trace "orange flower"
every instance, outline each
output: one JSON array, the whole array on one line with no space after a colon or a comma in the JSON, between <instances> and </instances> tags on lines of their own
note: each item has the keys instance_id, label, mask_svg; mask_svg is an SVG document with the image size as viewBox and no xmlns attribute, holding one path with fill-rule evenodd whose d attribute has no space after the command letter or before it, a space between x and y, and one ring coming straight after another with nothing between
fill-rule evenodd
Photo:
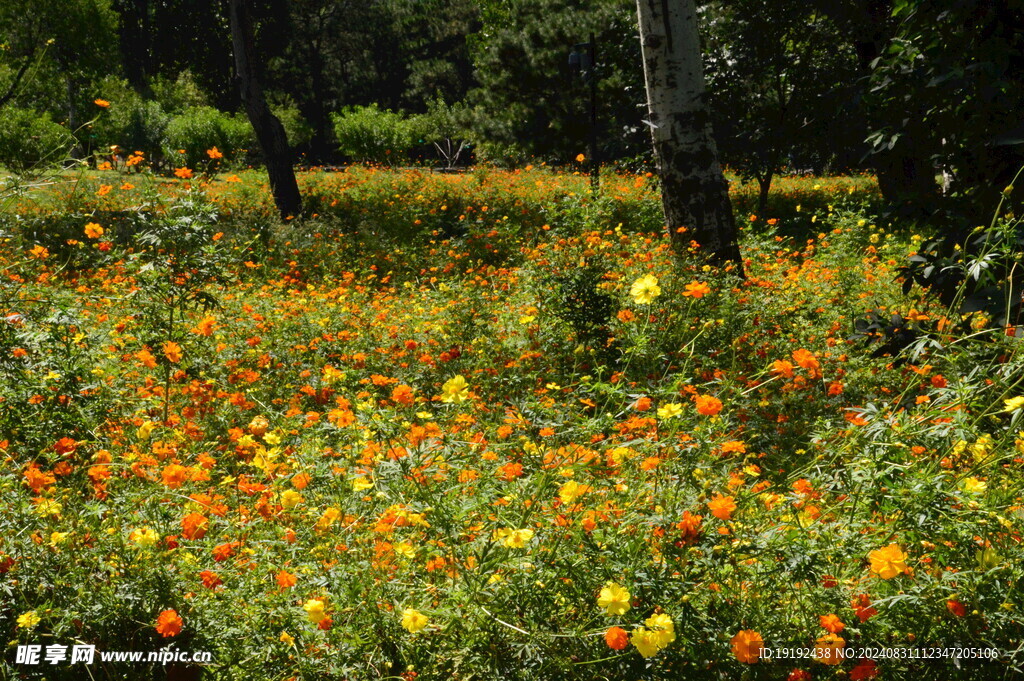
<instances>
[{"instance_id":1,"label":"orange flower","mask_svg":"<svg viewBox=\"0 0 1024 681\"><path fill-rule=\"evenodd\" d=\"M208 519L204 516L198 513L189 513L182 520L183 535L188 539L202 539L205 535L208 529Z\"/></svg>"},{"instance_id":2,"label":"orange flower","mask_svg":"<svg viewBox=\"0 0 1024 681\"><path fill-rule=\"evenodd\" d=\"M966 614L966 607L956 599L949 599L946 603L947 608L950 613L958 617L964 617Z\"/></svg>"},{"instance_id":3,"label":"orange flower","mask_svg":"<svg viewBox=\"0 0 1024 681\"><path fill-rule=\"evenodd\" d=\"M157 367L156 358L148 349L145 348L135 354L135 358L139 360L144 366L151 369Z\"/></svg>"},{"instance_id":4,"label":"orange flower","mask_svg":"<svg viewBox=\"0 0 1024 681\"><path fill-rule=\"evenodd\" d=\"M209 570L205 570L200 573L200 577L204 586L209 589L214 589L223 584L221 578L215 573Z\"/></svg>"},{"instance_id":5,"label":"orange flower","mask_svg":"<svg viewBox=\"0 0 1024 681\"><path fill-rule=\"evenodd\" d=\"M223 159L223 153L218 150L216 146L206 151L207 154L211 160Z\"/></svg>"},{"instance_id":6,"label":"orange flower","mask_svg":"<svg viewBox=\"0 0 1024 681\"><path fill-rule=\"evenodd\" d=\"M193 175L193 171L186 167L181 167L174 171L174 175L182 179L190 179Z\"/></svg>"},{"instance_id":7,"label":"orange flower","mask_svg":"<svg viewBox=\"0 0 1024 681\"><path fill-rule=\"evenodd\" d=\"M183 621L175 610L169 609L161 612L158 617L155 625L156 631L164 637L173 637L180 633L183 625Z\"/></svg>"},{"instance_id":8,"label":"orange flower","mask_svg":"<svg viewBox=\"0 0 1024 681\"><path fill-rule=\"evenodd\" d=\"M694 542L699 538L701 531L703 516L692 514L688 511L685 511L680 522L676 524L676 528L681 531L681 535L677 542L677 546L684 545Z\"/></svg>"},{"instance_id":9,"label":"orange flower","mask_svg":"<svg viewBox=\"0 0 1024 681\"><path fill-rule=\"evenodd\" d=\"M816 640L814 652L814 658L818 661L827 665L839 665L843 660L843 650L845 647L845 640L834 634L826 634Z\"/></svg>"},{"instance_id":10,"label":"orange flower","mask_svg":"<svg viewBox=\"0 0 1024 681\"><path fill-rule=\"evenodd\" d=\"M96 192L96 196L105 196L111 192L113 188L112 185L101 185Z\"/></svg>"},{"instance_id":11,"label":"orange flower","mask_svg":"<svg viewBox=\"0 0 1024 681\"><path fill-rule=\"evenodd\" d=\"M585 155L581 153L577 155L575 160L580 163L584 162L585 160Z\"/></svg>"},{"instance_id":12,"label":"orange flower","mask_svg":"<svg viewBox=\"0 0 1024 681\"><path fill-rule=\"evenodd\" d=\"M289 588L297 584L297 577L289 572L282 570L277 573L275 578L278 585L281 589Z\"/></svg>"},{"instance_id":13,"label":"orange flower","mask_svg":"<svg viewBox=\"0 0 1024 681\"><path fill-rule=\"evenodd\" d=\"M899 545L893 543L883 548L870 552L868 556L871 564L871 570L880 577L886 580L891 579L901 574L909 573L909 569L905 562L908 556L900 549Z\"/></svg>"},{"instance_id":14,"label":"orange flower","mask_svg":"<svg viewBox=\"0 0 1024 681\"><path fill-rule=\"evenodd\" d=\"M734 655L738 661L748 664L754 664L758 662L762 653L763 643L762 637L757 631L751 630L740 630L731 640L731 648Z\"/></svg>"},{"instance_id":15,"label":"orange flower","mask_svg":"<svg viewBox=\"0 0 1024 681\"><path fill-rule=\"evenodd\" d=\"M85 225L84 231L87 238L94 239L101 237L104 233L102 226L96 223L90 222Z\"/></svg>"},{"instance_id":16,"label":"orange flower","mask_svg":"<svg viewBox=\"0 0 1024 681\"><path fill-rule=\"evenodd\" d=\"M794 366L791 362L784 360L774 360L771 372L772 374L778 376L783 376L787 378L792 378Z\"/></svg>"},{"instance_id":17,"label":"orange flower","mask_svg":"<svg viewBox=\"0 0 1024 681\"><path fill-rule=\"evenodd\" d=\"M402 384L395 387L391 393L391 399L397 404L408 406L414 404L414 394L412 389L410 386Z\"/></svg>"},{"instance_id":18,"label":"orange flower","mask_svg":"<svg viewBox=\"0 0 1024 681\"><path fill-rule=\"evenodd\" d=\"M879 612L870 606L870 597L866 594L860 594L851 599L851 606L861 623L866 622L871 617Z\"/></svg>"},{"instance_id":19,"label":"orange flower","mask_svg":"<svg viewBox=\"0 0 1024 681\"><path fill-rule=\"evenodd\" d=\"M733 496L724 496L720 494L716 494L712 501L708 503L708 508L715 517L725 521L730 520L732 515L737 508Z\"/></svg>"},{"instance_id":20,"label":"orange flower","mask_svg":"<svg viewBox=\"0 0 1024 681\"><path fill-rule=\"evenodd\" d=\"M690 283L686 285L685 290L681 295L685 297L692 297L696 299L700 299L711 292L711 288L705 283L694 280Z\"/></svg>"},{"instance_id":21,"label":"orange flower","mask_svg":"<svg viewBox=\"0 0 1024 681\"><path fill-rule=\"evenodd\" d=\"M165 485L171 489L175 489L182 486L182 484L188 480L190 476L190 470L187 468L178 464L170 464L162 470L162 480Z\"/></svg>"},{"instance_id":22,"label":"orange flower","mask_svg":"<svg viewBox=\"0 0 1024 681\"><path fill-rule=\"evenodd\" d=\"M182 358L182 350L179 344L172 341L166 341L163 346L163 353L168 360L173 363L178 363Z\"/></svg>"},{"instance_id":23,"label":"orange flower","mask_svg":"<svg viewBox=\"0 0 1024 681\"><path fill-rule=\"evenodd\" d=\"M820 364L813 353L805 349L798 349L792 353L792 358L797 364L803 368L813 372L820 370Z\"/></svg>"},{"instance_id":24,"label":"orange flower","mask_svg":"<svg viewBox=\"0 0 1024 681\"><path fill-rule=\"evenodd\" d=\"M212 336L216 322L216 318L210 315L205 315L192 330L193 333L207 337Z\"/></svg>"},{"instance_id":25,"label":"orange flower","mask_svg":"<svg viewBox=\"0 0 1024 681\"><path fill-rule=\"evenodd\" d=\"M99 107L104 109L110 107L110 102L100 98L94 99L94 104Z\"/></svg>"},{"instance_id":26,"label":"orange flower","mask_svg":"<svg viewBox=\"0 0 1024 681\"><path fill-rule=\"evenodd\" d=\"M614 650L622 650L626 648L629 642L629 638L627 632L623 629L617 626L613 626L606 631L605 640L608 646Z\"/></svg>"},{"instance_id":27,"label":"orange flower","mask_svg":"<svg viewBox=\"0 0 1024 681\"><path fill-rule=\"evenodd\" d=\"M723 407L722 402L718 399L712 396L704 395L698 395L695 399L696 406L698 413L707 416L713 416L719 414Z\"/></svg>"},{"instance_id":28,"label":"orange flower","mask_svg":"<svg viewBox=\"0 0 1024 681\"><path fill-rule=\"evenodd\" d=\"M819 620L822 627L832 634L838 634L845 629L845 624L835 614L821 615Z\"/></svg>"}]
</instances>

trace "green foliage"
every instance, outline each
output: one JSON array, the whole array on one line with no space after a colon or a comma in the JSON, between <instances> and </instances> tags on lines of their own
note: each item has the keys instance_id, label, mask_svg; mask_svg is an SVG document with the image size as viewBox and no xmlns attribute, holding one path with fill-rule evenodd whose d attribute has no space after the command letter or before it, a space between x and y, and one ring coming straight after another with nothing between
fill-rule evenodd
<instances>
[{"instance_id":1,"label":"green foliage","mask_svg":"<svg viewBox=\"0 0 1024 681\"><path fill-rule=\"evenodd\" d=\"M873 130L869 140L875 154L904 150L918 154L946 173L951 182L947 192L947 208L967 216L968 222L983 222L1002 191L1024 163L1024 132L1018 115L1024 103L1024 85L1019 72L1024 54L1024 39L1019 12L1011 8L1012 3L994 3L970 0L950 4L931 0L908 0L895 3L894 14L899 29L872 73L870 99L873 112Z\"/></svg>"},{"instance_id":2,"label":"green foliage","mask_svg":"<svg viewBox=\"0 0 1024 681\"><path fill-rule=\"evenodd\" d=\"M635 156L650 151L649 133L642 123L646 102L634 3L623 0L598 0L589 3L576 0L526 0L514 3L489 3L484 13L485 26L474 42L474 62L480 85L468 98L475 110L474 131L479 155L491 160L535 159L565 163L587 149L590 116L589 85L569 71L568 57L575 44L587 42L592 31L597 35L597 100L599 127L598 141L603 159Z\"/></svg>"},{"instance_id":3,"label":"green foliage","mask_svg":"<svg viewBox=\"0 0 1024 681\"><path fill-rule=\"evenodd\" d=\"M208 150L216 146L228 161L240 161L245 153L255 145L255 135L247 119L241 114L229 115L210 107L191 107L171 119L167 126L163 144L165 156L173 166L201 167L209 162Z\"/></svg>"},{"instance_id":4,"label":"green foliage","mask_svg":"<svg viewBox=\"0 0 1024 681\"><path fill-rule=\"evenodd\" d=\"M44 166L63 162L74 141L71 135L66 128L52 121L48 114L30 110L11 107L0 108L0 163L15 172L24 173Z\"/></svg>"},{"instance_id":5,"label":"green foliage","mask_svg":"<svg viewBox=\"0 0 1024 681\"><path fill-rule=\"evenodd\" d=\"M111 103L108 108L101 110L92 126L91 135L97 147L104 151L114 144L125 152L142 151L148 158L155 158L161 154L170 116L162 106L159 100L147 100L130 88L126 81L112 77L103 80L97 90L101 97Z\"/></svg>"},{"instance_id":6,"label":"green foliage","mask_svg":"<svg viewBox=\"0 0 1024 681\"><path fill-rule=\"evenodd\" d=\"M705 75L721 162L738 172L744 180L754 179L766 187L783 168L814 169L820 173L837 164L842 170L858 161L857 152L866 129L848 100L857 76L856 56L851 43L826 13L811 4L798 2L782 5L764 0L744 0L740 2L711 2L701 9L706 30Z\"/></svg>"},{"instance_id":7,"label":"green foliage","mask_svg":"<svg viewBox=\"0 0 1024 681\"><path fill-rule=\"evenodd\" d=\"M378 108L375 103L368 106L348 107L338 114L332 116L335 136L340 151L351 159L359 162L391 165L404 162L408 159L409 153L419 141L418 131L412 121L402 114Z\"/></svg>"},{"instance_id":8,"label":"green foliage","mask_svg":"<svg viewBox=\"0 0 1024 681\"><path fill-rule=\"evenodd\" d=\"M313 135L313 129L306 121L297 107L291 106L276 107L272 108L273 113L277 116L284 128L289 145L293 148L305 146L309 143Z\"/></svg>"},{"instance_id":9,"label":"green foliage","mask_svg":"<svg viewBox=\"0 0 1024 681\"><path fill-rule=\"evenodd\" d=\"M175 114L189 108L210 105L210 98L198 83L190 70L183 70L174 78L162 75L158 75L152 79L150 86L155 100L165 111Z\"/></svg>"}]
</instances>

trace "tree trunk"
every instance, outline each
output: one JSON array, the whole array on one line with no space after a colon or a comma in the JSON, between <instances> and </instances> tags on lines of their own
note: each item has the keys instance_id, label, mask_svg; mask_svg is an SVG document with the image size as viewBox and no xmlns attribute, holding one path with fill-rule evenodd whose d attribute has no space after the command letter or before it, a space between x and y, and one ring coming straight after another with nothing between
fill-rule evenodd
<instances>
[{"instance_id":1,"label":"tree trunk","mask_svg":"<svg viewBox=\"0 0 1024 681\"><path fill-rule=\"evenodd\" d=\"M759 192L757 214L761 220L767 219L767 212L771 187L774 175L774 170L768 170L765 175L757 177L759 188Z\"/></svg>"},{"instance_id":2,"label":"tree trunk","mask_svg":"<svg viewBox=\"0 0 1024 681\"><path fill-rule=\"evenodd\" d=\"M248 117L254 129L263 154L275 203L282 217L286 218L298 215L301 209L301 198L292 165L292 155L285 131L278 118L270 111L257 78L252 22L248 4L249 0L230 0L230 20L237 79L239 83L239 92Z\"/></svg>"},{"instance_id":3,"label":"tree trunk","mask_svg":"<svg viewBox=\"0 0 1024 681\"><path fill-rule=\"evenodd\" d=\"M733 263L742 272L742 262L737 241L737 230L728 193L728 186L718 161L704 90L702 61L694 0L637 0L640 34L653 143L662 187L663 208L672 244L679 253L685 251L693 239L715 264Z\"/></svg>"}]
</instances>

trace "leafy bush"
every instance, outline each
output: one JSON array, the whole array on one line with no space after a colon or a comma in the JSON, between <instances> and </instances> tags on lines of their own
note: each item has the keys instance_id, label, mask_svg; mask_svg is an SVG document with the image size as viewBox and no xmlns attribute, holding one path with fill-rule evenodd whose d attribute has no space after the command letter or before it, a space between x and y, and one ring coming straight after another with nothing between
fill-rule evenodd
<instances>
[{"instance_id":1,"label":"leafy bush","mask_svg":"<svg viewBox=\"0 0 1024 681\"><path fill-rule=\"evenodd\" d=\"M191 72L186 70L181 72L176 79L172 80L164 76L158 76L154 78L151 86L154 98L164 110L173 113L178 113L192 107L209 106L209 97L198 84Z\"/></svg>"},{"instance_id":2,"label":"leafy bush","mask_svg":"<svg viewBox=\"0 0 1024 681\"><path fill-rule=\"evenodd\" d=\"M255 145L255 135L250 125L243 115L229 115L210 107L190 107L173 118L167 126L164 142L164 152L175 166L197 167L209 161L207 150L215 147L229 160L239 160L244 153Z\"/></svg>"},{"instance_id":3,"label":"leafy bush","mask_svg":"<svg viewBox=\"0 0 1024 681\"><path fill-rule=\"evenodd\" d=\"M464 104L447 105L440 97L428 102L428 109L426 113L413 118L412 123L420 140L433 147L433 150L449 168L456 165L467 156L466 152L471 145L471 133L469 127L471 112Z\"/></svg>"},{"instance_id":4,"label":"leafy bush","mask_svg":"<svg viewBox=\"0 0 1024 681\"><path fill-rule=\"evenodd\" d=\"M16 173L24 173L45 164L55 163L64 159L73 142L73 137L64 127L52 121L48 113L40 113L26 109L7 107L0 111L0 163Z\"/></svg>"},{"instance_id":5,"label":"leafy bush","mask_svg":"<svg viewBox=\"0 0 1024 681\"><path fill-rule=\"evenodd\" d=\"M312 138L313 130L311 126L306 122L298 108L293 105L289 106L279 107L272 107L273 113L278 117L285 130L289 144L293 149L308 144Z\"/></svg>"},{"instance_id":6,"label":"leafy bush","mask_svg":"<svg viewBox=\"0 0 1024 681\"><path fill-rule=\"evenodd\" d=\"M111 105L100 113L91 129L92 140L102 151L115 144L125 151L142 151L147 157L154 157L162 151L163 140L170 118L158 100L145 100L122 79L108 78L100 85L99 92Z\"/></svg>"},{"instance_id":7,"label":"leafy bush","mask_svg":"<svg viewBox=\"0 0 1024 681\"><path fill-rule=\"evenodd\" d=\"M336 138L341 152L356 161L372 163L393 164L407 159L409 152L417 142L418 138L416 127L410 119L405 118L402 114L380 109L374 104L364 107L348 107L340 113L332 116Z\"/></svg>"}]
</instances>

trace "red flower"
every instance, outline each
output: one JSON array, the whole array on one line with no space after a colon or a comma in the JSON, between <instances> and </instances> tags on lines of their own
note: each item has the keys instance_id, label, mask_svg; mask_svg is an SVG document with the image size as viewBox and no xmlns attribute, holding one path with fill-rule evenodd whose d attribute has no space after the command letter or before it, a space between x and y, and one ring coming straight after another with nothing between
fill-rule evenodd
<instances>
[{"instance_id":1,"label":"red flower","mask_svg":"<svg viewBox=\"0 0 1024 681\"><path fill-rule=\"evenodd\" d=\"M876 678L879 672L876 664L874 660L867 659L863 659L850 671L849 678L852 681L861 681Z\"/></svg>"}]
</instances>

